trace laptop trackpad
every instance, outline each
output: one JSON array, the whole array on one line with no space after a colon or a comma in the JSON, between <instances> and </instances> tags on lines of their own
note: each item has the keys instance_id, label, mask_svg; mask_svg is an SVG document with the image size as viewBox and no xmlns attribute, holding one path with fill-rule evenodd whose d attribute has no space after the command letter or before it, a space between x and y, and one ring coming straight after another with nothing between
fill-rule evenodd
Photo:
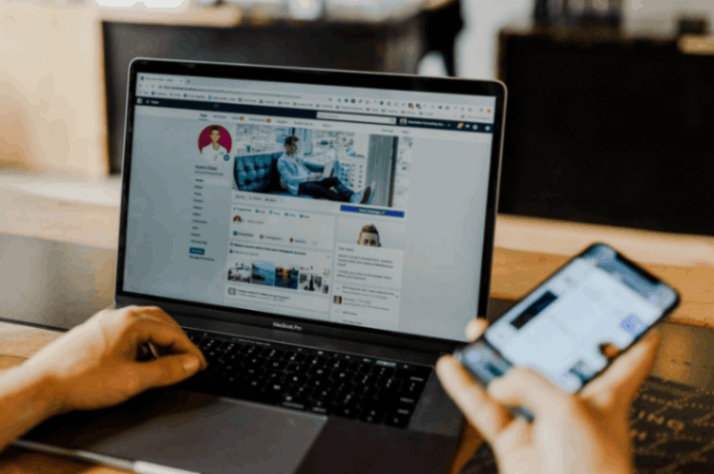
<instances>
[{"instance_id":1,"label":"laptop trackpad","mask_svg":"<svg viewBox=\"0 0 714 474\"><path fill-rule=\"evenodd\" d=\"M148 392L118 407L94 412L77 412L50 419L22 438L65 448L83 450L129 460L139 460L205 474L239 473L244 474L282 473L287 474L294 472L327 421L326 417L268 407L247 402L231 401L205 395L174 390Z\"/></svg>"}]
</instances>

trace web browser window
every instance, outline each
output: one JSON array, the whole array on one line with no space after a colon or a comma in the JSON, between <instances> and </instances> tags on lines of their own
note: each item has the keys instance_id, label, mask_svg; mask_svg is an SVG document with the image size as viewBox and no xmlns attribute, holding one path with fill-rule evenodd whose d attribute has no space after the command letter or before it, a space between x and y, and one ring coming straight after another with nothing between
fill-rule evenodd
<instances>
[{"instance_id":1,"label":"web browser window","mask_svg":"<svg viewBox=\"0 0 714 474\"><path fill-rule=\"evenodd\" d=\"M128 214L124 291L351 325L462 341L464 324L477 313L496 97L319 86L150 74L137 75Z\"/></svg>"}]
</instances>

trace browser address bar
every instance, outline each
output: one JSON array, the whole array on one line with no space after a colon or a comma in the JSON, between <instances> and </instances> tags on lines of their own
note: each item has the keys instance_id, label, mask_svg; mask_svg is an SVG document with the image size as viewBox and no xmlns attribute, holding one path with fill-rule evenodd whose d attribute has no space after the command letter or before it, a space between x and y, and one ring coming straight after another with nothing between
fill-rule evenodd
<instances>
[{"instance_id":1,"label":"browser address bar","mask_svg":"<svg viewBox=\"0 0 714 474\"><path fill-rule=\"evenodd\" d=\"M396 124L396 118L392 117L388 117L368 115L359 115L324 112L317 112L317 119L339 120L343 121L358 122L369 123L392 124L392 125Z\"/></svg>"}]
</instances>

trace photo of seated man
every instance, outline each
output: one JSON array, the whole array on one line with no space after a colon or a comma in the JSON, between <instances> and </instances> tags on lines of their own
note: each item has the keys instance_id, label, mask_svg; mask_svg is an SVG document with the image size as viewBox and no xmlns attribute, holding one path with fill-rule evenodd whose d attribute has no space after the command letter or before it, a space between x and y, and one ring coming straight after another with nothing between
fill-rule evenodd
<instances>
[{"instance_id":1,"label":"photo of seated man","mask_svg":"<svg viewBox=\"0 0 714 474\"><path fill-rule=\"evenodd\" d=\"M278 160L277 168L281 178L292 195L306 195L335 201L364 204L369 204L374 191L375 183L357 192L352 191L343 184L338 177L323 176L326 165L315 163L302 159L299 154L299 138L295 136L290 136L285 139L285 151Z\"/></svg>"},{"instance_id":2,"label":"photo of seated man","mask_svg":"<svg viewBox=\"0 0 714 474\"><path fill-rule=\"evenodd\" d=\"M379 233L376 227L372 224L363 226L360 232L357 242L358 245L376 247L381 247L381 241L380 243Z\"/></svg>"}]
</instances>

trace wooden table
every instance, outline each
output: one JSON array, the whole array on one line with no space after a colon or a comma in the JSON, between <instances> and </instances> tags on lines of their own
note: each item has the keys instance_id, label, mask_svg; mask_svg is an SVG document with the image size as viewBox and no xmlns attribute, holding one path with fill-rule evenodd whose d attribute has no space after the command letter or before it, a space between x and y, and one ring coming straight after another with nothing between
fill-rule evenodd
<instances>
[{"instance_id":1,"label":"wooden table","mask_svg":"<svg viewBox=\"0 0 714 474\"><path fill-rule=\"evenodd\" d=\"M682 324L707 325L708 320L714 324L714 266L706 263L691 262L686 265L644 263L651 272L674 285L682 294L682 304L679 310L669 317L669 321ZM517 300L567 260L568 256L549 253L496 248L492 277L492 296L504 299ZM118 474L122 471L65 460L27 452L9 447L0 457L0 471L4 474L27 474L40 472L44 474ZM20 364L43 346L59 336L57 332L35 329L13 324L0 323L0 370ZM450 472L457 473L483 440L470 425L465 432Z\"/></svg>"}]
</instances>

